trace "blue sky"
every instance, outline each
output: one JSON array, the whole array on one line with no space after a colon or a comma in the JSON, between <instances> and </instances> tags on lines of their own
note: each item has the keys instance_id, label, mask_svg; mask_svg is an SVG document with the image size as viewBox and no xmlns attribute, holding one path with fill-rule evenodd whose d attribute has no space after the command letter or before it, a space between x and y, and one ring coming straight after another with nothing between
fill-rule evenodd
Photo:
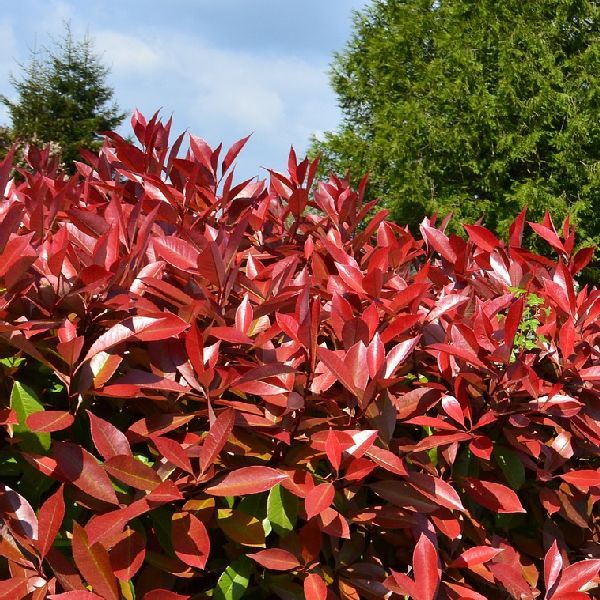
<instances>
[{"instance_id":1,"label":"blue sky","mask_svg":"<svg viewBox=\"0 0 600 600\"><path fill-rule=\"evenodd\" d=\"M352 11L367 4L366 0L203 0L108 0L83 2L79 0L17 0L6 5L0 17L0 92L10 97L14 94L9 82L9 73L19 73L17 62L27 62L32 46L43 47L62 34L64 21L69 20L75 35L79 37L87 32L95 41L95 48L112 71L109 79L120 107L129 113L136 107L149 116L160 107L165 116L174 115L174 134L187 129L215 146L221 141L229 144L253 131L253 136L238 163L238 177L265 176L260 167L283 168L291 143L300 154L305 150L310 135L334 128L340 119L335 97L328 84L327 70L334 51L343 47L351 32ZM128 119L121 130L129 134ZM6 113L1 113L0 122L7 123Z\"/></svg>"}]
</instances>

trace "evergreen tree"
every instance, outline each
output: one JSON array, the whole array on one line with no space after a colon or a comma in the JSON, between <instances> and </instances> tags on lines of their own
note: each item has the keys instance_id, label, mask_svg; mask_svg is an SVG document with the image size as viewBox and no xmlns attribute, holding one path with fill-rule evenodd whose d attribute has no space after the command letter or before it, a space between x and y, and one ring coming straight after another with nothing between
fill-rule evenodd
<instances>
[{"instance_id":1,"label":"evergreen tree","mask_svg":"<svg viewBox=\"0 0 600 600\"><path fill-rule=\"evenodd\" d=\"M511 220L527 203L532 221L549 209L557 221L569 212L578 225L581 242L600 244L600 2L587 0L377 0L355 16L353 34L346 48L335 56L331 71L331 81L343 113L343 122L336 131L327 133L321 141L313 140L312 151L322 153L324 169L352 173L354 177L370 172L370 196L384 198L395 220L414 229L425 215L454 213L453 229L460 230L460 222L472 222L483 216L485 223L504 235Z\"/></svg>"},{"instance_id":2,"label":"evergreen tree","mask_svg":"<svg viewBox=\"0 0 600 600\"><path fill-rule=\"evenodd\" d=\"M65 36L54 47L43 52L33 51L29 65L25 66L22 78L11 77L11 82L19 97L13 101L2 95L0 99L7 108L11 119L12 136L17 140L47 143L52 141L60 147L62 159L68 170L72 170L72 161L78 159L80 148L95 149L102 143L98 132L114 129L122 122L125 116L112 101L114 90L106 84L108 68L102 64L95 53L91 39L87 36L81 41L74 40L70 29L67 25Z\"/></svg>"}]
</instances>

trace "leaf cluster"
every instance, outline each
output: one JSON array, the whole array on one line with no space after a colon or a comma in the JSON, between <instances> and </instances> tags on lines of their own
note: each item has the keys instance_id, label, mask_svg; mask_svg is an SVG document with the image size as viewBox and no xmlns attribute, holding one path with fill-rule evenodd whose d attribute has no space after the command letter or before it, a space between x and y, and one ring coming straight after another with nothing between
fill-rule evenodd
<instances>
[{"instance_id":1,"label":"leaf cluster","mask_svg":"<svg viewBox=\"0 0 600 600\"><path fill-rule=\"evenodd\" d=\"M363 203L365 181L357 191L337 176L312 188L318 164L289 153L287 173L270 171L268 181L234 181L233 164L247 138L225 152L192 135L185 155L178 155L184 136L169 144L170 124L135 113L132 120L137 146L111 133L98 153L87 152L70 179L57 173L48 152L29 153L30 166L12 181L10 157L0 164L0 292L0 428L5 442L0 450L0 592L16 599L117 600L280 598L313 600L367 598L459 599L590 598L597 590L600 409L600 289L576 286L574 278L592 258L591 250L575 251L575 232L568 222L557 230L550 216L527 225L525 211L518 215L505 242L480 225L465 225L466 238L445 232L445 224L424 218L417 238L379 212L361 228L374 203ZM526 225L549 246L550 259L522 248ZM535 311L537 337L530 344L518 345L529 311Z\"/></svg>"}]
</instances>

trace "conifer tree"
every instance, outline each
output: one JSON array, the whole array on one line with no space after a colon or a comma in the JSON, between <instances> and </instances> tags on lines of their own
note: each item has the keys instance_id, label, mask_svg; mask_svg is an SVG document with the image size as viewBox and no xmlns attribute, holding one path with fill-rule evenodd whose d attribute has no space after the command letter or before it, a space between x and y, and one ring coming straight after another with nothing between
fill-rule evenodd
<instances>
[{"instance_id":1,"label":"conifer tree","mask_svg":"<svg viewBox=\"0 0 600 600\"><path fill-rule=\"evenodd\" d=\"M600 2L585 0L375 0L355 16L353 33L345 49L335 55L330 78L344 117L338 129L313 142L312 151L323 153L323 169L338 172L349 170L357 180L365 171L370 173L369 196L384 198L395 220L416 230L421 219L436 212L442 216L453 212L452 228L460 232L462 223L482 219L501 235L525 204L529 206L529 220L539 219L547 208L558 222L568 213L577 224L581 243L600 245Z\"/></svg>"},{"instance_id":2,"label":"conifer tree","mask_svg":"<svg viewBox=\"0 0 600 600\"><path fill-rule=\"evenodd\" d=\"M11 76L11 82L17 93L17 98L13 100L5 96L0 97L10 116L12 137L23 142L54 143L60 148L61 159L69 171L73 160L78 160L80 148L95 149L102 143L98 132L112 130L122 122L125 116L113 100L114 90L105 82L109 71L94 52L92 40L87 36L80 40L75 40L68 25L64 37L51 48L40 51L33 51L28 65L24 65L21 78Z\"/></svg>"}]
</instances>

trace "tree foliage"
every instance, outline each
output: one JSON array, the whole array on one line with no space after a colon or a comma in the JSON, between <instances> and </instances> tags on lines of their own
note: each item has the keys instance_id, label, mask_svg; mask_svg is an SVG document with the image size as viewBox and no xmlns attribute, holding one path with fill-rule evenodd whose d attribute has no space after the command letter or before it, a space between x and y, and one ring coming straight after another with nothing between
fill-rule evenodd
<instances>
[{"instance_id":1,"label":"tree foliage","mask_svg":"<svg viewBox=\"0 0 600 600\"><path fill-rule=\"evenodd\" d=\"M68 25L64 37L51 48L43 51L33 51L28 65L22 65L23 71L21 78L11 76L11 82L17 93L15 101L3 96L0 100L7 107L12 125L12 137L17 140L57 144L64 164L72 165L72 161L79 159L80 148L96 150L101 146L101 139L97 132L112 130L122 122L125 116L113 101L114 90L105 82L109 71L94 52L92 40L87 36L79 41L74 39Z\"/></svg>"},{"instance_id":2,"label":"tree foliage","mask_svg":"<svg viewBox=\"0 0 600 600\"><path fill-rule=\"evenodd\" d=\"M547 208L558 218L570 213L577 223L583 244L600 242L600 121L598 76L600 72L599 3L586 0L538 0L534 2L483 0L377 0L355 16L354 32L346 48L335 56L330 77L345 119L338 129L313 142L313 151L323 152L325 168L337 172L349 170L358 177L367 170L371 176L370 195L385 198L396 220L415 229L426 214L453 212L455 231L460 222L472 222L483 217L487 226L504 235L513 217L527 204L531 216L539 218Z\"/></svg>"}]
</instances>

